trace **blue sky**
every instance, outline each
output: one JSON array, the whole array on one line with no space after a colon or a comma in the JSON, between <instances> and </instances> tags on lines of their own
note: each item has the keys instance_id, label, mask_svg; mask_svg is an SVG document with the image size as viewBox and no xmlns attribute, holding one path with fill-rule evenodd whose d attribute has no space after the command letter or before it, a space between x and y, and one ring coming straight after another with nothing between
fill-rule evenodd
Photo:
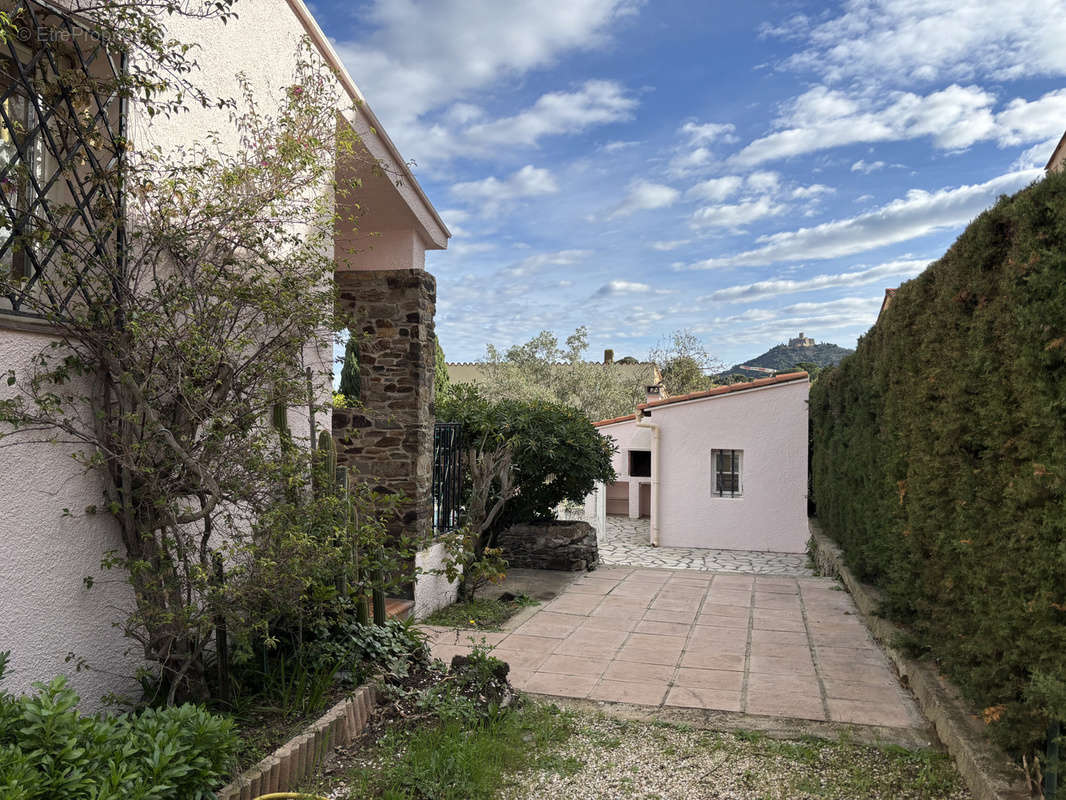
<instances>
[{"instance_id":1,"label":"blue sky","mask_svg":"<svg viewBox=\"0 0 1066 800\"><path fill-rule=\"evenodd\" d=\"M588 326L593 359L606 347L641 358L663 336L680 327L693 330L722 362L740 362L799 332L849 347L874 322L884 290L916 274L940 254L983 207L1035 180L1066 125L1066 18L1062 0L855 0L842 3L573 0L377 0L364 4L317 0L312 10L454 234L447 252L431 253L426 266L438 279L437 331L449 361L478 359L489 341L504 347L549 329L564 337L580 325Z\"/></svg>"}]
</instances>

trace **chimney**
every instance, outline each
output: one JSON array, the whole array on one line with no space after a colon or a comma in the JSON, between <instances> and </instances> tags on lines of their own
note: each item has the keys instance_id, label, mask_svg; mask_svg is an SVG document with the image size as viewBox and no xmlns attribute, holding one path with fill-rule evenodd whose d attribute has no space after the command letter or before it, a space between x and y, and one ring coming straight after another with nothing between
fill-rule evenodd
<instances>
[{"instance_id":1,"label":"chimney","mask_svg":"<svg viewBox=\"0 0 1066 800\"><path fill-rule=\"evenodd\" d=\"M614 360L614 353L613 349L604 349L603 364L612 364Z\"/></svg>"},{"instance_id":2,"label":"chimney","mask_svg":"<svg viewBox=\"0 0 1066 800\"><path fill-rule=\"evenodd\" d=\"M662 384L646 385L646 403L652 403L664 398L663 397L663 389Z\"/></svg>"}]
</instances>

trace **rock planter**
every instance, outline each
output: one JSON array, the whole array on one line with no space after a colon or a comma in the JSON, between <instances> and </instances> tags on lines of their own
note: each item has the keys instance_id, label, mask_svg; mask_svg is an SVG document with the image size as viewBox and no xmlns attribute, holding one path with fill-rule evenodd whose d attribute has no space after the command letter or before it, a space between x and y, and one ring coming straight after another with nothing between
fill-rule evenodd
<instances>
[{"instance_id":1,"label":"rock planter","mask_svg":"<svg viewBox=\"0 0 1066 800\"><path fill-rule=\"evenodd\" d=\"M510 567L521 568L572 571L594 570L598 563L598 553L596 531L589 523L582 521L552 521L538 524L522 524L513 526L499 536L497 543Z\"/></svg>"}]
</instances>

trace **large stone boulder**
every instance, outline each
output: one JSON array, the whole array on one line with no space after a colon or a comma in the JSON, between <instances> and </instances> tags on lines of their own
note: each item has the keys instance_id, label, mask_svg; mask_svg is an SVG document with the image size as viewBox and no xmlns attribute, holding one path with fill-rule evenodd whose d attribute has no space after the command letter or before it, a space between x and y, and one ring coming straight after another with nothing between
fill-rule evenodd
<instances>
[{"instance_id":1,"label":"large stone boulder","mask_svg":"<svg viewBox=\"0 0 1066 800\"><path fill-rule=\"evenodd\" d=\"M588 522L560 520L536 524L521 524L513 526L499 536L497 544L503 551L503 555L510 567L570 571L594 570L598 562L597 538L595 530Z\"/></svg>"}]
</instances>

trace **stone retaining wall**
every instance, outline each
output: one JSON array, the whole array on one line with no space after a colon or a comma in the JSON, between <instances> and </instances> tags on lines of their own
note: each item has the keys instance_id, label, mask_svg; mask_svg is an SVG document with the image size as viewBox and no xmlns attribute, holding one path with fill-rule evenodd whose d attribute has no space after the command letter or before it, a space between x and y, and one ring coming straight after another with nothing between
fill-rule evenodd
<instances>
[{"instance_id":1,"label":"stone retaining wall","mask_svg":"<svg viewBox=\"0 0 1066 800\"><path fill-rule=\"evenodd\" d=\"M581 521L558 521L535 525L515 525L502 533L497 542L510 567L570 571L594 570L598 563L598 552L596 531L589 523Z\"/></svg>"},{"instance_id":2,"label":"stone retaining wall","mask_svg":"<svg viewBox=\"0 0 1066 800\"><path fill-rule=\"evenodd\" d=\"M350 697L338 703L305 731L259 762L217 793L218 800L251 800L263 794L290 791L315 770L334 748L350 743L363 731L375 704L374 692L370 687L362 686Z\"/></svg>"}]
</instances>

